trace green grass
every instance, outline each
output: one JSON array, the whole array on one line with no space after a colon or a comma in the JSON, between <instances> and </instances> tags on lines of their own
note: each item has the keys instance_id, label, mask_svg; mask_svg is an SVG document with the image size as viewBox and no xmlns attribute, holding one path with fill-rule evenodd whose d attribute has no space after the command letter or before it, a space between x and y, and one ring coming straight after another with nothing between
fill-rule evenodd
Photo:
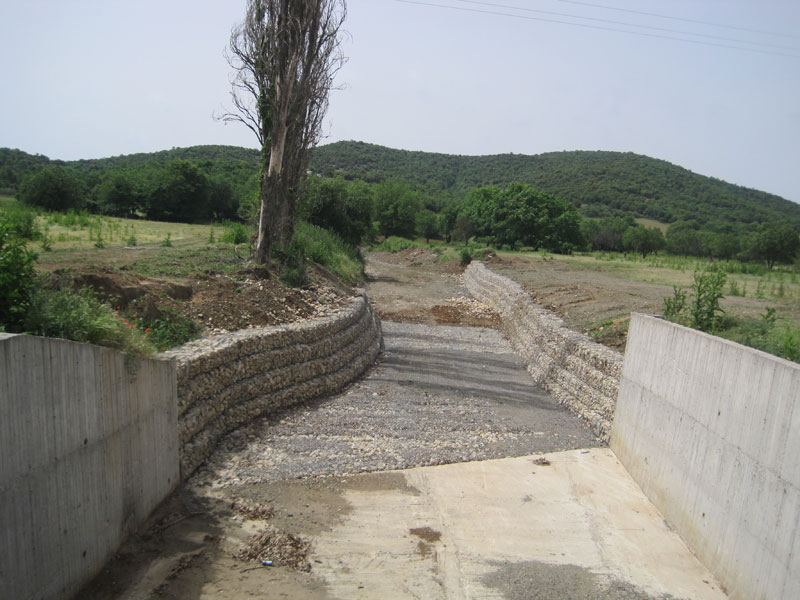
<instances>
[{"instance_id":1,"label":"green grass","mask_svg":"<svg viewBox=\"0 0 800 600\"><path fill-rule=\"evenodd\" d=\"M14 197L4 195L0 195L0 208L5 207L13 206L19 203Z\"/></svg>"},{"instance_id":2,"label":"green grass","mask_svg":"<svg viewBox=\"0 0 800 600\"><path fill-rule=\"evenodd\" d=\"M363 281L363 263L357 249L351 247L335 234L325 229L298 220L293 243L302 255L319 264L336 274L342 280L350 284L356 284Z\"/></svg>"},{"instance_id":3,"label":"green grass","mask_svg":"<svg viewBox=\"0 0 800 600\"><path fill-rule=\"evenodd\" d=\"M48 337L60 338L101 345L140 355L151 355L155 350L145 334L119 316L111 307L98 300L90 290L84 289L76 292L71 289L58 289L40 281L33 292L31 303L24 320L24 329L26 333Z\"/></svg>"}]
</instances>

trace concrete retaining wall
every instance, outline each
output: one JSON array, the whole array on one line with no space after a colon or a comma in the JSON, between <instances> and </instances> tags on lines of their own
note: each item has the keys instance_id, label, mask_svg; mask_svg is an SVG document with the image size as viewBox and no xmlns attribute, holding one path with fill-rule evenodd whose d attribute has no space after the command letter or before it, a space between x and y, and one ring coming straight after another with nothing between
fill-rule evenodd
<instances>
[{"instance_id":1,"label":"concrete retaining wall","mask_svg":"<svg viewBox=\"0 0 800 600\"><path fill-rule=\"evenodd\" d=\"M528 370L536 382L572 412L588 422L596 435L605 440L609 439L618 391L623 359L621 354L597 343L587 336L568 329L557 315L535 304L519 284L503 276L493 273L483 263L475 261L464 272L464 283L471 295L489 306L501 316L503 330L526 362Z\"/></svg>"},{"instance_id":2,"label":"concrete retaining wall","mask_svg":"<svg viewBox=\"0 0 800 600\"><path fill-rule=\"evenodd\" d=\"M198 340L165 355L176 360L178 368L178 399L181 475L185 479L206 459L222 436L262 414L305 400L337 391L359 376L372 365L380 351L382 342L380 322L363 292L345 309L331 316L278 327L245 330Z\"/></svg>"},{"instance_id":3,"label":"concrete retaining wall","mask_svg":"<svg viewBox=\"0 0 800 600\"><path fill-rule=\"evenodd\" d=\"M128 531L143 521L179 481L175 366L169 361L131 358L107 348L33 336L0 334L0 598L69 598L104 566Z\"/></svg>"},{"instance_id":4,"label":"concrete retaining wall","mask_svg":"<svg viewBox=\"0 0 800 600\"><path fill-rule=\"evenodd\" d=\"M259 415L342 388L371 366L382 348L381 324L363 293L345 309L331 316L279 327L246 330L191 342L157 360L132 358L106 348L55 339L0 334L0 598L70 598L101 569L130 530L142 522L155 506L206 459L221 436Z\"/></svg>"},{"instance_id":5,"label":"concrete retaining wall","mask_svg":"<svg viewBox=\"0 0 800 600\"><path fill-rule=\"evenodd\" d=\"M618 403L610 447L653 502L727 589L732 598L746 600L800 599L800 375L800 365L652 317L634 314L630 326Z\"/></svg>"}]
</instances>

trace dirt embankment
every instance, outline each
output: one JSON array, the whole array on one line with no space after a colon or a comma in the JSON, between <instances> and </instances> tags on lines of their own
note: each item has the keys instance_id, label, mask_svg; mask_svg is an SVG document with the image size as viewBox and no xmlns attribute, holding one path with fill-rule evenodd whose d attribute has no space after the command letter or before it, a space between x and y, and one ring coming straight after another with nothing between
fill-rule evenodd
<instances>
[{"instance_id":1,"label":"dirt embankment","mask_svg":"<svg viewBox=\"0 0 800 600\"><path fill-rule=\"evenodd\" d=\"M171 314L191 319L202 325L206 333L219 333L254 327L272 326L325 315L346 305L352 296L351 290L318 268L309 267L310 283L302 289L287 288L268 271L253 267L243 268L229 274L210 270L180 279L158 279L144 276L124 268L113 268L102 266L81 266L52 271L47 277L58 280L61 285L90 288L111 305L152 319Z\"/></svg>"}]
</instances>

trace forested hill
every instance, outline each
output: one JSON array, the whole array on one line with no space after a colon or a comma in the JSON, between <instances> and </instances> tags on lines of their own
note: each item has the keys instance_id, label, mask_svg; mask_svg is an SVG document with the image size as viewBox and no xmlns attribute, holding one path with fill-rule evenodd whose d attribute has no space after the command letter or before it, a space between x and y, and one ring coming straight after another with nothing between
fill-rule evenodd
<instances>
[{"instance_id":1,"label":"forested hill","mask_svg":"<svg viewBox=\"0 0 800 600\"><path fill-rule=\"evenodd\" d=\"M361 142L338 142L316 148L310 165L313 172L326 176L341 175L347 179L361 179L373 183L391 179L404 181L428 198L460 199L476 187L522 182L570 201L587 217L622 216L648 217L664 222L695 221L700 229L724 231L730 227L780 220L788 222L800 230L800 205L771 194L730 184L720 180L700 175L665 161L631 153L576 151L555 152L532 156L513 154L486 156L463 156L398 150ZM238 197L257 188L258 150L229 146L195 146L148 153L67 162L0 147L0 189L12 194L25 177L49 165L61 165L77 173L90 188L112 172L123 170L141 178L154 168L178 160L191 161L216 180L227 182ZM442 206L439 201L425 204Z\"/></svg>"},{"instance_id":2,"label":"forested hill","mask_svg":"<svg viewBox=\"0 0 800 600\"><path fill-rule=\"evenodd\" d=\"M678 220L696 220L700 226L727 223L746 223L787 220L800 229L800 205L777 196L697 174L668 162L632 153L597 151L563 151L532 156L515 154L484 156L463 156L399 150L361 142L337 142L316 149L312 161L312 170L326 176L340 174L347 178L359 178L371 182L393 179L405 180L422 191L459 196L476 187L521 182L571 201L588 216L627 214L670 222Z\"/></svg>"}]
</instances>

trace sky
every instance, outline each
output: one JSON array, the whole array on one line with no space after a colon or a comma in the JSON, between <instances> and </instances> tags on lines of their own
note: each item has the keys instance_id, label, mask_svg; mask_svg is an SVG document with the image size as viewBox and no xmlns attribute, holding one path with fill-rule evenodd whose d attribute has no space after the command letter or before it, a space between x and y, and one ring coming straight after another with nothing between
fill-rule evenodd
<instances>
[{"instance_id":1,"label":"sky","mask_svg":"<svg viewBox=\"0 0 800 600\"><path fill-rule=\"evenodd\" d=\"M800 1L784 0L349 0L342 49L349 60L339 74L325 122L325 142L357 140L403 149L469 155L509 153L530 154L566 150L628 151L663 159L696 172L800 201ZM246 0L0 0L0 145L65 160L95 158L205 144L257 147L255 136L244 126L217 121L212 117L230 107L230 69L223 55L232 29L244 16Z\"/></svg>"}]
</instances>

